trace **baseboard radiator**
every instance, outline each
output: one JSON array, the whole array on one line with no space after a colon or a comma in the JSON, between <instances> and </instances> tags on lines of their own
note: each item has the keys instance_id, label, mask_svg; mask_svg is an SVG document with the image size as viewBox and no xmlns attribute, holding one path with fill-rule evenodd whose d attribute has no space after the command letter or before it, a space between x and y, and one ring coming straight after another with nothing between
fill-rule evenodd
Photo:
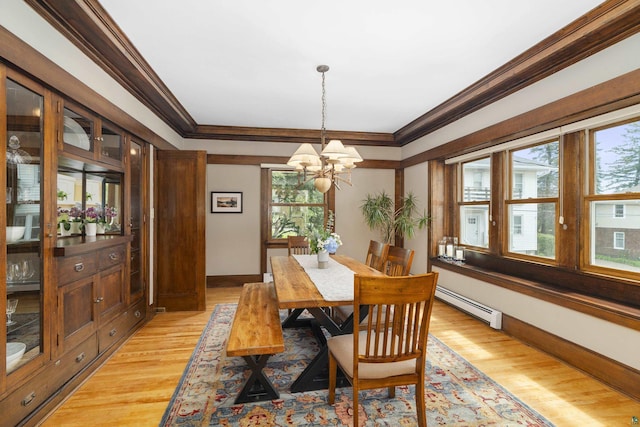
<instances>
[{"instance_id":1,"label":"baseboard radiator","mask_svg":"<svg viewBox=\"0 0 640 427\"><path fill-rule=\"evenodd\" d=\"M436 288L435 296L439 299L450 304L471 315L489 324L489 327L500 330L502 325L502 312L479 303L438 285Z\"/></svg>"}]
</instances>

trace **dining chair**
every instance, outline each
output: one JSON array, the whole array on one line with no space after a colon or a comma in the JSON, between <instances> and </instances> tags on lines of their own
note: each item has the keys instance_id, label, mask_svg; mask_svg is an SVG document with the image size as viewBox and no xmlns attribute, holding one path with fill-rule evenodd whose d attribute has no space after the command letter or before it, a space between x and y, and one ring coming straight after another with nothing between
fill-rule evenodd
<instances>
[{"instance_id":1,"label":"dining chair","mask_svg":"<svg viewBox=\"0 0 640 427\"><path fill-rule=\"evenodd\" d=\"M355 333L330 337L327 341L329 352L329 403L334 405L335 399L337 368L340 367L353 388L353 425L358 426L359 402L359 390L387 387L390 399L395 397L395 386L415 384L415 392L418 426L426 426L425 379L428 331L438 274L435 272L411 276L378 277L354 275L354 314L359 317L362 306L368 308L370 313L377 311L376 320L370 315L365 329Z\"/></svg>"},{"instance_id":2,"label":"dining chair","mask_svg":"<svg viewBox=\"0 0 640 427\"><path fill-rule=\"evenodd\" d=\"M383 264L382 272L390 276L407 276L410 272L415 252L414 250L393 246L389 246L387 256Z\"/></svg>"},{"instance_id":3,"label":"dining chair","mask_svg":"<svg viewBox=\"0 0 640 427\"><path fill-rule=\"evenodd\" d=\"M368 250L366 255L365 264L379 271L384 272L383 268L386 260L389 248L389 244L376 241L370 239ZM334 319L340 322L344 322L353 312L353 307L349 304L344 306L337 306L332 309Z\"/></svg>"},{"instance_id":4,"label":"dining chair","mask_svg":"<svg viewBox=\"0 0 640 427\"><path fill-rule=\"evenodd\" d=\"M387 253L389 248L389 244L371 240L368 249L366 257L365 264L379 271L383 271L383 264L387 256Z\"/></svg>"},{"instance_id":5,"label":"dining chair","mask_svg":"<svg viewBox=\"0 0 640 427\"><path fill-rule=\"evenodd\" d=\"M288 255L290 256L295 254L296 255L310 254L310 247L309 242L306 236L288 236Z\"/></svg>"}]
</instances>

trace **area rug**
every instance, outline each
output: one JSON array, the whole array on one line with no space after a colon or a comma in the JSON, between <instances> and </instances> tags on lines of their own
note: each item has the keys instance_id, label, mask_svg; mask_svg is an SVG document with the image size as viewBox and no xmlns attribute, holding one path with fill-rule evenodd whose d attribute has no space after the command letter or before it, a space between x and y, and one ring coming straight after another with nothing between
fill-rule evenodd
<instances>
[{"instance_id":1,"label":"area rug","mask_svg":"<svg viewBox=\"0 0 640 427\"><path fill-rule=\"evenodd\" d=\"M159 426L344 426L352 424L351 387L337 389L335 406L327 403L327 390L299 393L289 393L290 385L318 351L318 344L308 328L284 329L286 352L270 357L265 372L281 395L277 400L243 404L234 404L235 398L250 373L244 360L239 357L227 357L225 347L236 305L224 304L216 307L199 341ZM433 336L429 336L426 386L427 418L428 426L553 426L550 422L519 400ZM390 399L386 389L362 391L360 395L360 420L362 426L411 426L417 424L413 386L397 387L395 399Z\"/></svg>"}]
</instances>

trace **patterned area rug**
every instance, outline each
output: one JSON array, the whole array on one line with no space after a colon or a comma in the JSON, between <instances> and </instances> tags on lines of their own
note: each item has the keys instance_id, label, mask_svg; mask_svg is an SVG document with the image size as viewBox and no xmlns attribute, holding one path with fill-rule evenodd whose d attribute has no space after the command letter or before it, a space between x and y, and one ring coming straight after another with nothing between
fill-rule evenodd
<instances>
[{"instance_id":1,"label":"patterned area rug","mask_svg":"<svg viewBox=\"0 0 640 427\"><path fill-rule=\"evenodd\" d=\"M286 351L269 359L265 372L280 393L280 400L234 405L235 398L250 372L241 357L227 357L225 347L236 305L226 304L216 307L188 364L161 422L160 426L297 426L352 425L351 387L338 389L334 406L327 404L327 390L301 393L288 393L290 385L318 350L318 345L309 328L284 329ZM429 426L553 426L550 422L520 401L434 337L430 335L428 345L427 378L427 418ZM362 391L360 397L360 425L373 426L416 426L416 412L413 386L396 388L396 398L388 399L387 389Z\"/></svg>"}]
</instances>

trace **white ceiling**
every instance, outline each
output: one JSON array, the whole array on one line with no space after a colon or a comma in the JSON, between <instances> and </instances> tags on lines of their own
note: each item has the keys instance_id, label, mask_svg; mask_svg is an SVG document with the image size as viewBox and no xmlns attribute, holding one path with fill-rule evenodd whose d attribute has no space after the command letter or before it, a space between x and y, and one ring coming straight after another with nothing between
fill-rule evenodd
<instances>
[{"instance_id":1,"label":"white ceiling","mask_svg":"<svg viewBox=\"0 0 640 427\"><path fill-rule=\"evenodd\" d=\"M328 0L323 2L296 0L153 0L100 0L103 6L163 81L198 124L207 125L318 129L321 121L321 75L315 70L318 64L328 64L331 69L326 75L327 129L372 132L393 132L430 110L598 5L600 0L398 0Z\"/></svg>"}]
</instances>

